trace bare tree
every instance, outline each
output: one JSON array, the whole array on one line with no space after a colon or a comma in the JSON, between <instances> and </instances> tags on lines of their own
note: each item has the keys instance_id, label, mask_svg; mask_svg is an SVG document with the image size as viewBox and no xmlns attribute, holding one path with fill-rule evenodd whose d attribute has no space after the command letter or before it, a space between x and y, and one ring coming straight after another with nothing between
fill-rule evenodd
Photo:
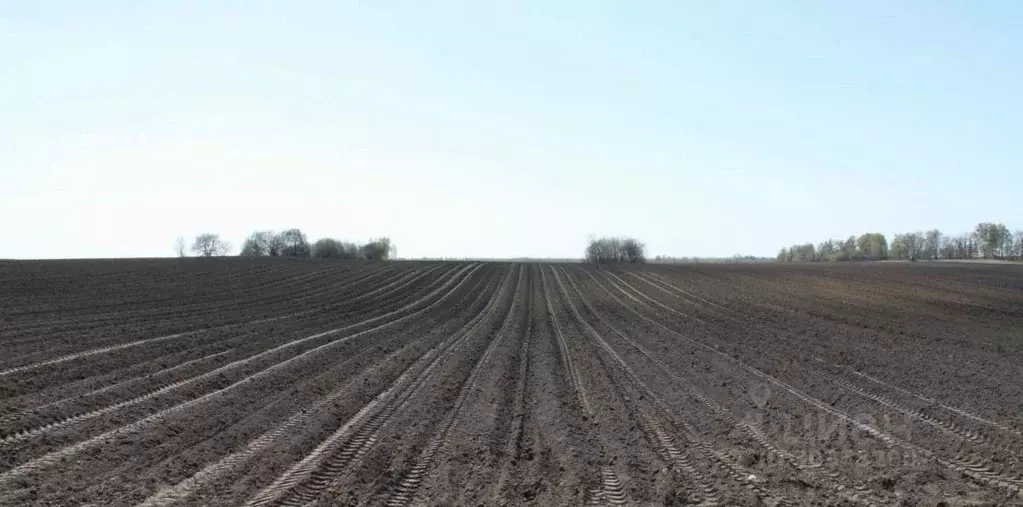
<instances>
[{"instance_id":1,"label":"bare tree","mask_svg":"<svg viewBox=\"0 0 1023 507\"><path fill-rule=\"evenodd\" d=\"M622 242L622 249L625 261L633 263L641 263L645 262L645 245L642 243L632 238L625 238Z\"/></svg>"},{"instance_id":2,"label":"bare tree","mask_svg":"<svg viewBox=\"0 0 1023 507\"><path fill-rule=\"evenodd\" d=\"M362 257L368 260L387 260L391 252L391 243L389 238L385 237L376 240L372 240L361 247L361 251Z\"/></svg>"},{"instance_id":3,"label":"bare tree","mask_svg":"<svg viewBox=\"0 0 1023 507\"><path fill-rule=\"evenodd\" d=\"M976 243L983 253L984 258L992 259L998 257L1003 257L1007 254L1006 243L1010 244L1011 238L1010 232L1004 224L998 223L979 223L975 228L973 235Z\"/></svg>"},{"instance_id":4,"label":"bare tree","mask_svg":"<svg viewBox=\"0 0 1023 507\"><path fill-rule=\"evenodd\" d=\"M632 238L606 237L602 238L591 238L585 252L586 261L596 263L632 262L640 263L645 261L645 245Z\"/></svg>"},{"instance_id":5,"label":"bare tree","mask_svg":"<svg viewBox=\"0 0 1023 507\"><path fill-rule=\"evenodd\" d=\"M196 237L192 245L191 250L198 255L206 257L223 256L227 254L230 250L230 245L221 239L218 234L206 233Z\"/></svg>"},{"instance_id":6,"label":"bare tree","mask_svg":"<svg viewBox=\"0 0 1023 507\"><path fill-rule=\"evenodd\" d=\"M939 258L950 259L954 259L956 250L956 239L948 236L942 236L940 240L939 254Z\"/></svg>"},{"instance_id":7,"label":"bare tree","mask_svg":"<svg viewBox=\"0 0 1023 507\"><path fill-rule=\"evenodd\" d=\"M283 231L276 237L274 246L279 248L279 255L293 257L309 257L311 254L311 249L305 234L300 230L295 228Z\"/></svg>"},{"instance_id":8,"label":"bare tree","mask_svg":"<svg viewBox=\"0 0 1023 507\"><path fill-rule=\"evenodd\" d=\"M935 229L924 232L913 232L894 235L891 242L887 243L884 234L870 233L846 240L828 240L819 244L815 254L809 244L793 246L781 249L776 258L780 262L804 262L812 260L842 261L849 260L876 260L888 258L903 260L930 259L975 259L979 258L996 259L1002 258L1023 260L1023 231L1012 232L1003 223L978 223L971 232L953 236L944 234ZM591 243L591 249L601 246Z\"/></svg>"},{"instance_id":9,"label":"bare tree","mask_svg":"<svg viewBox=\"0 0 1023 507\"><path fill-rule=\"evenodd\" d=\"M353 243L331 238L324 238L315 242L311 248L311 257L317 258L358 259L361 255L361 248Z\"/></svg>"},{"instance_id":10,"label":"bare tree","mask_svg":"<svg viewBox=\"0 0 1023 507\"><path fill-rule=\"evenodd\" d=\"M184 238L179 236L175 241L174 250L178 257L187 257L186 246L186 242Z\"/></svg>"},{"instance_id":11,"label":"bare tree","mask_svg":"<svg viewBox=\"0 0 1023 507\"><path fill-rule=\"evenodd\" d=\"M935 229L926 232L924 235L924 245L923 250L927 258L936 259L939 257L939 251L941 243L942 234L939 230Z\"/></svg>"},{"instance_id":12,"label":"bare tree","mask_svg":"<svg viewBox=\"0 0 1023 507\"><path fill-rule=\"evenodd\" d=\"M925 234L920 232L912 233L896 234L889 248L889 254L891 258L899 260L914 260L926 257L925 249Z\"/></svg>"},{"instance_id":13,"label":"bare tree","mask_svg":"<svg viewBox=\"0 0 1023 507\"><path fill-rule=\"evenodd\" d=\"M258 231L252 233L245 241L239 254L240 256L257 257L278 255L280 250L277 237L272 231Z\"/></svg>"},{"instance_id":14,"label":"bare tree","mask_svg":"<svg viewBox=\"0 0 1023 507\"><path fill-rule=\"evenodd\" d=\"M354 244L331 238L324 238L315 242L311 248L311 256L315 258L355 259L359 257L359 248Z\"/></svg>"}]
</instances>

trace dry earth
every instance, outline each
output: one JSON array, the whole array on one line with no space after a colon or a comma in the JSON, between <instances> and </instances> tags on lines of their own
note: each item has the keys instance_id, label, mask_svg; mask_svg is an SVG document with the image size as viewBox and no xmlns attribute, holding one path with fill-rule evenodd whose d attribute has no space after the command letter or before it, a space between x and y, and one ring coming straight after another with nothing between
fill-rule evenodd
<instances>
[{"instance_id":1,"label":"dry earth","mask_svg":"<svg viewBox=\"0 0 1023 507\"><path fill-rule=\"evenodd\" d=\"M0 262L0 505L13 505L805 505L1009 505L1023 502L1023 267L1006 265L914 264L625 266L608 268L562 264L393 262L389 263L224 259Z\"/></svg>"}]
</instances>

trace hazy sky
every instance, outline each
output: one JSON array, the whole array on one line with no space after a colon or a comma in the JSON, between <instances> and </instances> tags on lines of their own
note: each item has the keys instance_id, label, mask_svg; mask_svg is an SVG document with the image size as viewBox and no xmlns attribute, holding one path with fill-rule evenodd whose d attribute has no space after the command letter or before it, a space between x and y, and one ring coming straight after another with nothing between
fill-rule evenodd
<instances>
[{"instance_id":1,"label":"hazy sky","mask_svg":"<svg viewBox=\"0 0 1023 507\"><path fill-rule=\"evenodd\" d=\"M964 232L980 221L998 221L1023 229L1023 2L856 1L466 2L414 1L324 2L29 2L0 0L0 258L143 256L171 256L175 237L216 231L237 246L251 230L300 227L313 239L329 235L357 241L388 234L402 256L580 256L588 234L632 234L647 243L651 254L719 256L740 253L772 255L783 245L871 231L890 233L937 227L946 232Z\"/></svg>"}]
</instances>

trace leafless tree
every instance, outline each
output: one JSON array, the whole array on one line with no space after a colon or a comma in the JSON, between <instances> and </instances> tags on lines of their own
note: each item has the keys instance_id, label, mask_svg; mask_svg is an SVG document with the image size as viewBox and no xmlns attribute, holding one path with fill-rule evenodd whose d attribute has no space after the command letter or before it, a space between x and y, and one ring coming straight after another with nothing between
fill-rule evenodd
<instances>
[{"instance_id":1,"label":"leafless tree","mask_svg":"<svg viewBox=\"0 0 1023 507\"><path fill-rule=\"evenodd\" d=\"M632 238L606 237L602 238L592 238L586 248L585 255L587 262L600 263L631 262L645 262L645 245Z\"/></svg>"},{"instance_id":2,"label":"leafless tree","mask_svg":"<svg viewBox=\"0 0 1023 507\"><path fill-rule=\"evenodd\" d=\"M218 234L206 233L196 237L192 245L191 250L198 255L206 257L223 256L227 254L230 250L230 245L221 239Z\"/></svg>"},{"instance_id":3,"label":"leafless tree","mask_svg":"<svg viewBox=\"0 0 1023 507\"><path fill-rule=\"evenodd\" d=\"M940 231L936 229L928 231L924 234L924 245L923 249L926 257L932 259L936 259L939 257L939 253L942 235Z\"/></svg>"},{"instance_id":4,"label":"leafless tree","mask_svg":"<svg viewBox=\"0 0 1023 507\"><path fill-rule=\"evenodd\" d=\"M889 254L892 259L903 260L913 260L927 257L925 245L925 234L921 232L896 234L889 248Z\"/></svg>"},{"instance_id":5,"label":"leafless tree","mask_svg":"<svg viewBox=\"0 0 1023 507\"><path fill-rule=\"evenodd\" d=\"M300 230L296 228L285 230L275 237L275 246L279 248L279 255L291 257L309 257L311 254L311 249L305 234Z\"/></svg>"},{"instance_id":6,"label":"leafless tree","mask_svg":"<svg viewBox=\"0 0 1023 507\"><path fill-rule=\"evenodd\" d=\"M274 256L278 254L280 249L277 245L278 241L276 235L271 231L259 231L251 233L245 241L239 254L241 256L253 257Z\"/></svg>"},{"instance_id":7,"label":"leafless tree","mask_svg":"<svg viewBox=\"0 0 1023 507\"><path fill-rule=\"evenodd\" d=\"M939 258L948 259L955 259L955 238L947 236L942 236L939 245Z\"/></svg>"},{"instance_id":8,"label":"leafless tree","mask_svg":"<svg viewBox=\"0 0 1023 507\"><path fill-rule=\"evenodd\" d=\"M640 263L645 262L645 245L642 243L632 238L625 238L622 242L622 251L625 261L633 263Z\"/></svg>"},{"instance_id":9,"label":"leafless tree","mask_svg":"<svg viewBox=\"0 0 1023 507\"><path fill-rule=\"evenodd\" d=\"M794 245L779 252L777 260L783 262L794 262L814 260L875 260L888 258L904 260L917 259L966 259L989 258L1023 259L1023 231L1011 232L1003 223L978 223L972 232L954 236L942 234L938 229L921 232L895 234L890 244L885 242L885 235L878 233L866 233L855 240L830 240L820 243L814 256L809 245Z\"/></svg>"},{"instance_id":10,"label":"leafless tree","mask_svg":"<svg viewBox=\"0 0 1023 507\"><path fill-rule=\"evenodd\" d=\"M975 241L980 247L984 257L989 259L999 257L1005 257L1011 248L1011 235L1008 228L1004 224L998 223L981 223L976 226L973 234ZM1009 248L1005 247L1010 244Z\"/></svg>"},{"instance_id":11,"label":"leafless tree","mask_svg":"<svg viewBox=\"0 0 1023 507\"><path fill-rule=\"evenodd\" d=\"M311 248L313 258L322 258L355 259L359 257L359 247L352 243L329 238L323 238L314 243Z\"/></svg>"},{"instance_id":12,"label":"leafless tree","mask_svg":"<svg viewBox=\"0 0 1023 507\"><path fill-rule=\"evenodd\" d=\"M182 237L178 236L175 241L174 250L178 257L187 257L186 246L186 240Z\"/></svg>"},{"instance_id":13,"label":"leafless tree","mask_svg":"<svg viewBox=\"0 0 1023 507\"><path fill-rule=\"evenodd\" d=\"M383 238L372 240L361 247L361 253L362 257L368 260L387 260L391 252L391 243L389 238L383 236Z\"/></svg>"}]
</instances>

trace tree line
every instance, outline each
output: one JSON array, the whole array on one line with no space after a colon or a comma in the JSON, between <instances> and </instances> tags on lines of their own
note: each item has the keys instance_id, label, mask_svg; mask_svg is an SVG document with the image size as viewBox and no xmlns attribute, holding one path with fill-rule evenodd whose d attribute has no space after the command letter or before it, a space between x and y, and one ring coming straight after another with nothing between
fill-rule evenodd
<instances>
[{"instance_id":1,"label":"tree line","mask_svg":"<svg viewBox=\"0 0 1023 507\"><path fill-rule=\"evenodd\" d=\"M772 262L776 259L773 257L761 257L750 255L736 254L730 257L719 257L679 256L658 255L649 262L656 264L681 264L704 263L745 263Z\"/></svg>"},{"instance_id":2,"label":"tree line","mask_svg":"<svg viewBox=\"0 0 1023 507\"><path fill-rule=\"evenodd\" d=\"M1018 230L1013 233L1002 223L983 222L976 225L972 232L955 235L946 235L937 229L921 232L895 234L889 243L882 233L868 233L843 239L826 240L816 245L809 243L782 248L777 255L777 260L781 262L847 261L870 260L965 259L992 259L1023 260L1023 230Z\"/></svg>"},{"instance_id":3,"label":"tree line","mask_svg":"<svg viewBox=\"0 0 1023 507\"><path fill-rule=\"evenodd\" d=\"M294 228L276 233L268 230L252 232L245 240L238 255L244 257L282 257L386 260L394 257L396 249L388 237L373 239L362 245L333 238L322 238L313 243L309 242L306 235L300 229ZM233 247L216 233L204 233L195 237L190 248L191 252L198 256L206 257L227 256ZM179 237L175 244L175 250L179 257L186 256L185 239Z\"/></svg>"},{"instance_id":4,"label":"tree line","mask_svg":"<svg viewBox=\"0 0 1023 507\"><path fill-rule=\"evenodd\" d=\"M585 261L593 263L619 263L623 262L636 263L645 263L645 245L634 238L612 237L604 237L591 239L585 251Z\"/></svg>"}]
</instances>

